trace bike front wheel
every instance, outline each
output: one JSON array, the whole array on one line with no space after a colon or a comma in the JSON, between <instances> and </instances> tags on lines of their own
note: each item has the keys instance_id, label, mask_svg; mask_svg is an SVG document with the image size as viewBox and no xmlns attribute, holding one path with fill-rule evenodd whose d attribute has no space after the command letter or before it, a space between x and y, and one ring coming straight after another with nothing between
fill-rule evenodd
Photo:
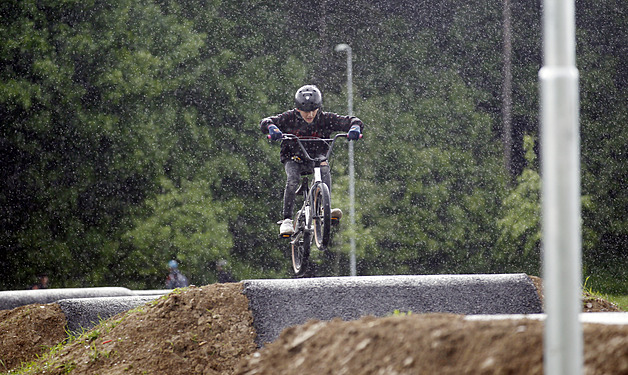
<instances>
[{"instance_id":1,"label":"bike front wheel","mask_svg":"<svg viewBox=\"0 0 628 375\"><path fill-rule=\"evenodd\" d=\"M329 244L330 240L331 214L331 201L329 189L325 183L320 183L315 186L312 205L313 209L312 216L314 227L314 234L316 246L321 250L325 250Z\"/></svg>"},{"instance_id":2,"label":"bike front wheel","mask_svg":"<svg viewBox=\"0 0 628 375\"><path fill-rule=\"evenodd\" d=\"M304 226L304 215L303 215L295 221L295 233L297 233L296 237L292 242L292 260L293 270L296 276L300 277L304 275L308 267L309 258L312 239L311 232L307 231L303 226L298 233L298 222L301 221Z\"/></svg>"}]
</instances>

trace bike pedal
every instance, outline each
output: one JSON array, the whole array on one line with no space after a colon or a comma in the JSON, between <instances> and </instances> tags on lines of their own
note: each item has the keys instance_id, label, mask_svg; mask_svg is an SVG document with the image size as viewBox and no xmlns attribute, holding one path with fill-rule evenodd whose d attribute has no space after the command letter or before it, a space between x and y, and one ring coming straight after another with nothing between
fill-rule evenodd
<instances>
[{"instance_id":1,"label":"bike pedal","mask_svg":"<svg viewBox=\"0 0 628 375\"><path fill-rule=\"evenodd\" d=\"M333 218L332 216L331 220L331 224L334 225L339 225L340 221L338 218Z\"/></svg>"},{"instance_id":2,"label":"bike pedal","mask_svg":"<svg viewBox=\"0 0 628 375\"><path fill-rule=\"evenodd\" d=\"M287 239L291 238L291 235L289 234L280 234L279 237L282 238L289 238Z\"/></svg>"}]
</instances>

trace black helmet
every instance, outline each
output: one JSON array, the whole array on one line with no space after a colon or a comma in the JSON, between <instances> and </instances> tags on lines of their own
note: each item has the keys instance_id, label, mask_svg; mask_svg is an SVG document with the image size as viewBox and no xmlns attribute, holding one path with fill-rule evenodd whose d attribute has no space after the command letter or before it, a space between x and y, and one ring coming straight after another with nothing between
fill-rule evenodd
<instances>
[{"instance_id":1,"label":"black helmet","mask_svg":"<svg viewBox=\"0 0 628 375\"><path fill-rule=\"evenodd\" d=\"M316 86L312 85L305 85L297 90L295 97L295 105L297 109L308 112L313 111L318 108L321 108L322 104L322 95L320 91Z\"/></svg>"}]
</instances>

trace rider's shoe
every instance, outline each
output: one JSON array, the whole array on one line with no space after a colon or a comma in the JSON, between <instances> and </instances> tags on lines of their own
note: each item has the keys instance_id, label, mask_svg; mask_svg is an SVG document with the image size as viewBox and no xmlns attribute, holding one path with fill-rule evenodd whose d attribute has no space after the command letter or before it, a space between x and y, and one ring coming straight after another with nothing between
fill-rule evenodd
<instances>
[{"instance_id":1,"label":"rider's shoe","mask_svg":"<svg viewBox=\"0 0 628 375\"><path fill-rule=\"evenodd\" d=\"M284 237L288 237L292 235L294 232L293 224L293 220L291 219L285 219L281 222L280 231L280 236Z\"/></svg>"},{"instance_id":2,"label":"rider's shoe","mask_svg":"<svg viewBox=\"0 0 628 375\"><path fill-rule=\"evenodd\" d=\"M331 219L333 219L338 220L342 218L343 214L340 208L335 208L331 210Z\"/></svg>"}]
</instances>

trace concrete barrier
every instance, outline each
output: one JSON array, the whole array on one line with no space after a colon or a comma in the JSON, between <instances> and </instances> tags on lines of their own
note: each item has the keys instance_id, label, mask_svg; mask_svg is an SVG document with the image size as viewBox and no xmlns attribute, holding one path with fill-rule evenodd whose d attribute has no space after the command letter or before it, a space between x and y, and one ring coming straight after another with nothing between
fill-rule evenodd
<instances>
[{"instance_id":1,"label":"concrete barrier","mask_svg":"<svg viewBox=\"0 0 628 375\"><path fill-rule=\"evenodd\" d=\"M503 274L499 275L438 275L416 276L381 276L262 280L243 280L245 294L248 298L254 318L254 326L257 332L257 344L261 347L264 343L274 341L283 329L295 325L302 324L311 319L330 320L337 317L346 320L355 320L368 315L380 317L390 315L396 310L417 313L492 314L533 314L542 312L542 306L534 285L526 274Z\"/></svg>"},{"instance_id":2,"label":"concrete barrier","mask_svg":"<svg viewBox=\"0 0 628 375\"><path fill-rule=\"evenodd\" d=\"M63 299L82 298L103 297L126 296L132 296L136 295L131 290L121 287L100 287L96 288L69 288L49 289L27 290L5 291L0 291L0 310L9 310L21 306L32 304L43 304L52 303Z\"/></svg>"}]
</instances>

